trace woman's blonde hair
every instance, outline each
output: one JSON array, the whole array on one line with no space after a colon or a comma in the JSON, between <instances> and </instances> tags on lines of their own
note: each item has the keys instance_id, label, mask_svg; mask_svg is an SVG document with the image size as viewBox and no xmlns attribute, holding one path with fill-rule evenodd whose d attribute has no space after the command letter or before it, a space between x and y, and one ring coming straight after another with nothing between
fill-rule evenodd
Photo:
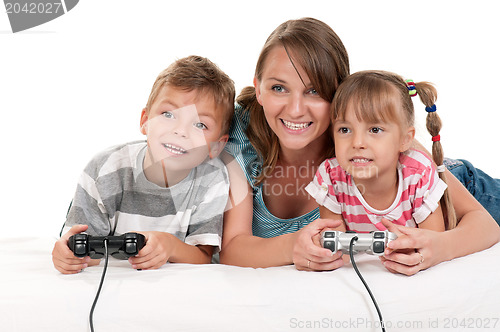
<instances>
[{"instance_id":1,"label":"woman's blonde hair","mask_svg":"<svg viewBox=\"0 0 500 332\"><path fill-rule=\"evenodd\" d=\"M336 119L344 120L349 106L354 111L358 120L367 122L392 121L400 124L404 129L414 125L414 107L410 96L410 92L413 86L428 111L426 122L428 132L434 137L438 138L442 125L441 119L435 111L435 104L437 97L437 92L434 86L428 82L409 83L397 74L384 71L362 71L353 74L344 80L338 89L331 105L331 116L332 124ZM447 188L440 202L444 215L446 230L456 227L457 221L450 195ZM444 157L442 145L438 139L433 139L432 152L432 158L437 165L442 165ZM439 176L446 184L446 178L444 172L438 172Z\"/></svg>"},{"instance_id":2,"label":"woman's blonde hair","mask_svg":"<svg viewBox=\"0 0 500 332\"><path fill-rule=\"evenodd\" d=\"M340 82L349 74L349 64L347 52L340 39L331 28L323 22L313 18L304 18L284 22L273 31L266 41L258 59L255 72L255 78L260 81L266 64L266 60L270 52L276 47L284 47L294 66L299 66L304 70L311 81L313 88L318 92L319 96L330 103ZM276 166L279 150L279 140L267 123L262 106L257 101L254 87L245 87L236 100L250 115L250 122L246 132L247 136L261 158L263 172L256 178L256 184L261 183L265 178L266 174L270 174ZM324 158L334 156L334 140L330 138L330 143L324 154Z\"/></svg>"}]
</instances>

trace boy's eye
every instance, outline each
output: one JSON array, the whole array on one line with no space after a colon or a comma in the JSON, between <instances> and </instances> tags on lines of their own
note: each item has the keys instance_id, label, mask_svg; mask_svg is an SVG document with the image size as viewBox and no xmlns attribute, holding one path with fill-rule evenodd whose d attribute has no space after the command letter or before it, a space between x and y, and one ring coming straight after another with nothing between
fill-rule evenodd
<instances>
[{"instance_id":1,"label":"boy's eye","mask_svg":"<svg viewBox=\"0 0 500 332\"><path fill-rule=\"evenodd\" d=\"M161 114L167 118L174 118L174 116L172 112L168 111L164 112Z\"/></svg>"},{"instance_id":2,"label":"boy's eye","mask_svg":"<svg viewBox=\"0 0 500 332\"><path fill-rule=\"evenodd\" d=\"M206 125L200 122L196 123L195 122L194 126L199 129L204 130L208 129Z\"/></svg>"}]
</instances>

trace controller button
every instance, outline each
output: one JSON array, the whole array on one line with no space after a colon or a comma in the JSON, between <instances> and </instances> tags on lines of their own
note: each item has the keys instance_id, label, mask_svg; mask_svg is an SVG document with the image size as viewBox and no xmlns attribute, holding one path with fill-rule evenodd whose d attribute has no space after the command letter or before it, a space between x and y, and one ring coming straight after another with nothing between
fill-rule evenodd
<instances>
[{"instance_id":1,"label":"controller button","mask_svg":"<svg viewBox=\"0 0 500 332\"><path fill-rule=\"evenodd\" d=\"M133 254L136 253L137 247L135 243L126 243L125 246L125 253L129 254Z\"/></svg>"},{"instance_id":2,"label":"controller button","mask_svg":"<svg viewBox=\"0 0 500 332\"><path fill-rule=\"evenodd\" d=\"M78 256L79 255L85 255L86 253L86 247L84 243L76 243L74 247L74 254Z\"/></svg>"},{"instance_id":3,"label":"controller button","mask_svg":"<svg viewBox=\"0 0 500 332\"><path fill-rule=\"evenodd\" d=\"M324 241L324 248L329 249L332 251L335 251L335 242L333 241Z\"/></svg>"},{"instance_id":4,"label":"controller button","mask_svg":"<svg viewBox=\"0 0 500 332\"><path fill-rule=\"evenodd\" d=\"M382 254L384 251L385 247L384 242L380 241L375 241L373 244L373 252L377 254Z\"/></svg>"},{"instance_id":5,"label":"controller button","mask_svg":"<svg viewBox=\"0 0 500 332\"><path fill-rule=\"evenodd\" d=\"M325 232L324 237L325 238L335 238L335 232Z\"/></svg>"},{"instance_id":6,"label":"controller button","mask_svg":"<svg viewBox=\"0 0 500 332\"><path fill-rule=\"evenodd\" d=\"M374 232L374 236L372 236L376 239L381 239L385 238L385 232Z\"/></svg>"}]
</instances>

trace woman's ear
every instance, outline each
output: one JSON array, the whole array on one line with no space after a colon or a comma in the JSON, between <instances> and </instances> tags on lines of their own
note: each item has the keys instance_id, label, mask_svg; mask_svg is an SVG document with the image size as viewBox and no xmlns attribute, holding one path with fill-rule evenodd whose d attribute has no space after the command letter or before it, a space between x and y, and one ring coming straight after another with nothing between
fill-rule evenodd
<instances>
[{"instance_id":1,"label":"woman's ear","mask_svg":"<svg viewBox=\"0 0 500 332\"><path fill-rule=\"evenodd\" d=\"M143 135L147 135L147 123L149 119L148 118L148 113L146 108L144 108L141 113L140 126L140 130Z\"/></svg>"},{"instance_id":2,"label":"woman's ear","mask_svg":"<svg viewBox=\"0 0 500 332\"><path fill-rule=\"evenodd\" d=\"M415 129L412 125L412 127L409 127L405 134L404 132L401 141L400 152L402 152L406 151L411 148L414 140L415 134Z\"/></svg>"},{"instance_id":3,"label":"woman's ear","mask_svg":"<svg viewBox=\"0 0 500 332\"><path fill-rule=\"evenodd\" d=\"M259 104L262 106L261 95L260 86L259 82L256 77L254 77L253 81L254 89L255 87L256 98Z\"/></svg>"},{"instance_id":4,"label":"woman's ear","mask_svg":"<svg viewBox=\"0 0 500 332\"><path fill-rule=\"evenodd\" d=\"M223 150L228 140L229 136L227 134L222 136L221 136L218 141L214 142L209 145L209 157L212 159L218 157L219 155Z\"/></svg>"}]
</instances>

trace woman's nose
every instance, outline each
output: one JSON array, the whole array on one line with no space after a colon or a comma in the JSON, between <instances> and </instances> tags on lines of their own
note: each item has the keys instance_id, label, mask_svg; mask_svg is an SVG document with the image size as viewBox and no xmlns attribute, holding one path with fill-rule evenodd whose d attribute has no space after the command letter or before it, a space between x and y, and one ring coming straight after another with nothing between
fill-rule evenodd
<instances>
[{"instance_id":1,"label":"woman's nose","mask_svg":"<svg viewBox=\"0 0 500 332\"><path fill-rule=\"evenodd\" d=\"M288 105L288 109L289 113L293 116L298 116L302 115L305 111L304 98L302 94L296 93L295 94L291 94L290 99Z\"/></svg>"}]
</instances>

